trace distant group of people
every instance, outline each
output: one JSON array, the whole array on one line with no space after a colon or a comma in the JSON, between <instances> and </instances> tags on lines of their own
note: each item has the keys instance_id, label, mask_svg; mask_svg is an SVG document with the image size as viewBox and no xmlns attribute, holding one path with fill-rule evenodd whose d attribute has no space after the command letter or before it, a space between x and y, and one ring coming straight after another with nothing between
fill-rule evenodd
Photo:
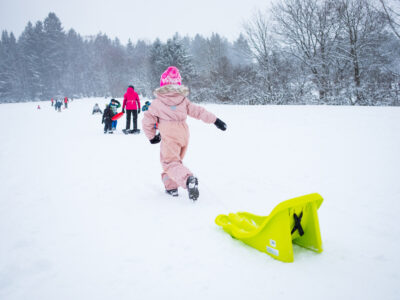
<instances>
[{"instance_id":1,"label":"distant group of people","mask_svg":"<svg viewBox=\"0 0 400 300\"><path fill-rule=\"evenodd\" d=\"M51 98L51 105L54 106L56 111L61 112L62 103L64 102L64 108L66 109L68 108L68 104L69 100L68 97L65 97L64 100L60 99L56 99L55 102L53 98Z\"/></svg>"},{"instance_id":2,"label":"distant group of people","mask_svg":"<svg viewBox=\"0 0 400 300\"><path fill-rule=\"evenodd\" d=\"M124 95L124 98L122 106L122 115L126 113L126 128L122 131L126 134L131 133L135 134L140 133L140 129L138 129L137 122L137 117L141 110L140 98L134 88L131 84L127 89L127 91ZM104 133L113 133L116 129L117 123L117 119L112 118L118 114L118 109L121 105L119 101L114 99L111 99L110 103L106 104L102 119L102 124L104 124ZM93 109L92 114L100 112L101 114L101 111L97 103L96 103ZM133 129L130 131L131 122L132 118Z\"/></svg>"}]
</instances>

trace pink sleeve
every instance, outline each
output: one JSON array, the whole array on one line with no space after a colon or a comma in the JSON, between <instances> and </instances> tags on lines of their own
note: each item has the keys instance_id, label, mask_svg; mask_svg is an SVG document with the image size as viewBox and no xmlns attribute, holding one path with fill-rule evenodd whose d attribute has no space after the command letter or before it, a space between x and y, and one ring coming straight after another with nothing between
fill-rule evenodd
<instances>
[{"instance_id":1,"label":"pink sleeve","mask_svg":"<svg viewBox=\"0 0 400 300\"><path fill-rule=\"evenodd\" d=\"M144 116L142 120L142 127L147 138L150 140L155 137L156 131L155 126L154 126L157 122L157 118L152 112L151 106L144 114Z\"/></svg>"},{"instance_id":2,"label":"pink sleeve","mask_svg":"<svg viewBox=\"0 0 400 300\"><path fill-rule=\"evenodd\" d=\"M216 121L217 117L212 113L208 111L204 108L195 104L194 104L189 100L186 97L187 105L187 111L188 115L196 119L202 120L203 122L208 123L213 123Z\"/></svg>"},{"instance_id":3,"label":"pink sleeve","mask_svg":"<svg viewBox=\"0 0 400 300\"><path fill-rule=\"evenodd\" d=\"M124 95L123 106L122 105L122 110L124 110L126 105L126 95Z\"/></svg>"}]
</instances>

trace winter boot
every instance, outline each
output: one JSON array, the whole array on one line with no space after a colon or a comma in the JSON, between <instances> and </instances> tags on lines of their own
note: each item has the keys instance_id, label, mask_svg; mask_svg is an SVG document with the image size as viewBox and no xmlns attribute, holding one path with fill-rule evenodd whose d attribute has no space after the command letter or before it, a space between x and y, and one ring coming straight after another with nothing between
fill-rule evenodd
<instances>
[{"instance_id":1,"label":"winter boot","mask_svg":"<svg viewBox=\"0 0 400 300\"><path fill-rule=\"evenodd\" d=\"M189 199L195 201L198 199L199 195L198 184L198 180L197 178L193 176L189 176L186 183L187 189L188 189Z\"/></svg>"},{"instance_id":2,"label":"winter boot","mask_svg":"<svg viewBox=\"0 0 400 300\"><path fill-rule=\"evenodd\" d=\"M172 189L170 190L166 190L166 193L174 197L177 197L178 195L178 189Z\"/></svg>"}]
</instances>

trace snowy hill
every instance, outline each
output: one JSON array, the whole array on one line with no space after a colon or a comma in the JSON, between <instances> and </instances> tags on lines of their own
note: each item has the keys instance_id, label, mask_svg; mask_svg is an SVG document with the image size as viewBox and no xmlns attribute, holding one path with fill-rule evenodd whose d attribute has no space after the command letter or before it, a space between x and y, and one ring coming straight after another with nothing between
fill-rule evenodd
<instances>
[{"instance_id":1,"label":"snowy hill","mask_svg":"<svg viewBox=\"0 0 400 300\"><path fill-rule=\"evenodd\" d=\"M68 109L58 113L47 103L0 104L0 298L8 300L20 299L267 299L398 299L400 292L399 220L400 198L400 108L381 107L275 106L239 106L203 105L229 125L225 133L213 126L190 118L191 139L185 163L199 178L200 197L197 203L190 202L184 189L176 199L165 194L160 178L159 145L151 145L144 135L123 135L125 119L120 119L115 135L104 135L100 115L91 115L95 101L103 108L106 99L73 100ZM280 262L232 238L213 222L217 214L244 211L266 216L281 201L314 192L320 193L324 198L319 214L324 253L318 254L295 246L295 262L289 264Z\"/></svg>"}]
</instances>

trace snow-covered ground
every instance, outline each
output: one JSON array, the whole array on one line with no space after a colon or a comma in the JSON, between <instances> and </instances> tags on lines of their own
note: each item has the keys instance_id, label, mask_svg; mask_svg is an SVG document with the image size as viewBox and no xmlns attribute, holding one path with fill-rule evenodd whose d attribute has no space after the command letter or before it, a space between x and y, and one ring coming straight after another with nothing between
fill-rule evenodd
<instances>
[{"instance_id":1,"label":"snow-covered ground","mask_svg":"<svg viewBox=\"0 0 400 300\"><path fill-rule=\"evenodd\" d=\"M38 103L0 104L0 300L131 299L400 299L400 108L375 107L279 106L239 106L203 105L229 125L225 133L213 126L190 118L191 140L185 163L199 178L200 197L197 203L190 202L184 189L176 199L165 194L160 178L159 145L151 145L144 135L125 135L120 132L126 123L124 118L119 121L116 135L104 135L100 115L90 114L95 101L103 108L106 99L84 99L73 101L68 109L58 113L48 103L40 103L42 110L35 109ZM324 249L324 253L318 254L295 246L295 263L282 263L232 238L213 222L217 214L244 211L266 216L281 201L314 192L320 193L325 199L318 212Z\"/></svg>"}]
</instances>

